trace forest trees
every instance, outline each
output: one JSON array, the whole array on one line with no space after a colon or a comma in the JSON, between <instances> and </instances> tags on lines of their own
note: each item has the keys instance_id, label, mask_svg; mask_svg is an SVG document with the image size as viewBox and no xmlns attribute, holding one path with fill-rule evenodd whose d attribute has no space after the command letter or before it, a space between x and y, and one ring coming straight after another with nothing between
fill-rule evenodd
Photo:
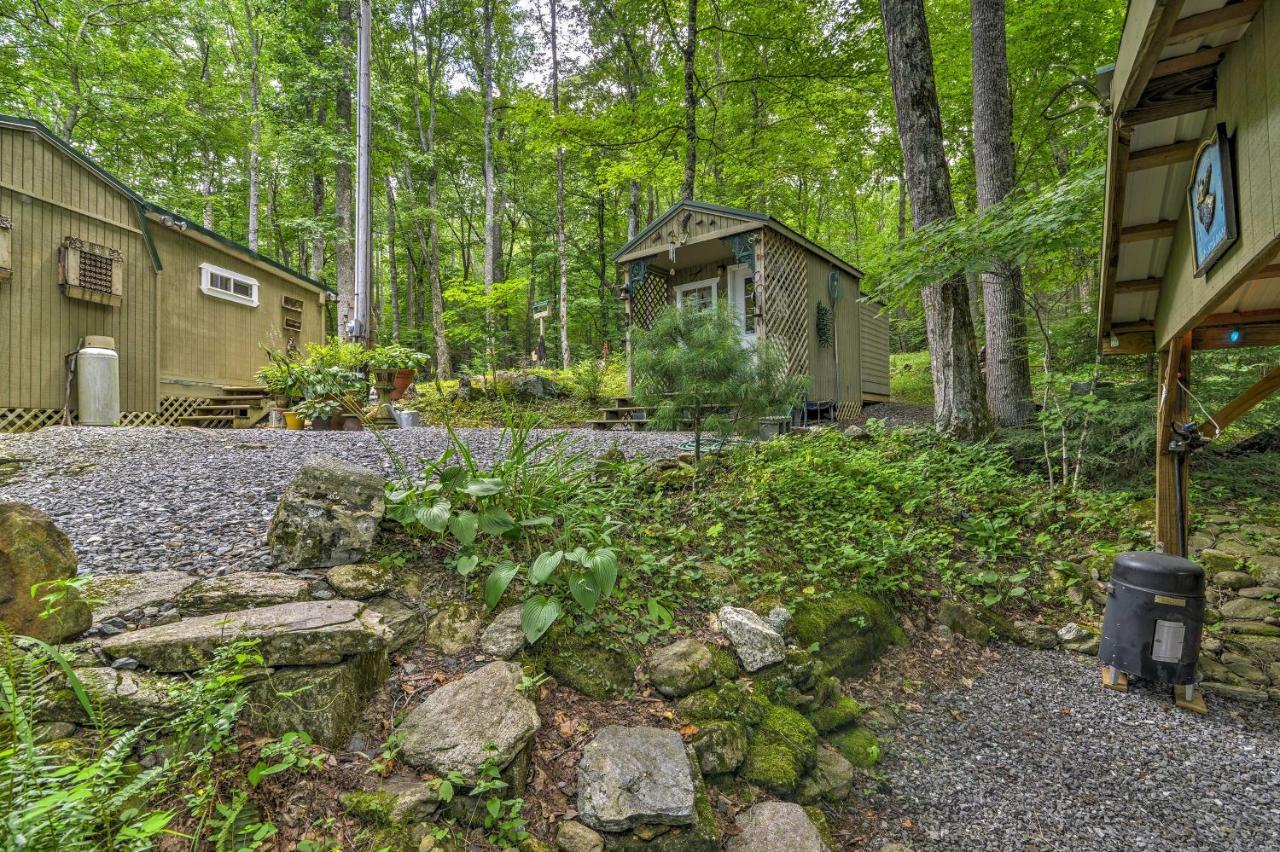
<instances>
[{"instance_id":1,"label":"forest trees","mask_svg":"<svg viewBox=\"0 0 1280 852\"><path fill-rule=\"evenodd\" d=\"M917 228L956 217L933 71L933 61L923 0L880 0L904 166L914 224ZM933 378L935 423L940 430L968 439L979 438L989 430L983 379L979 365L965 277L953 275L925 286L922 294Z\"/></svg>"},{"instance_id":2,"label":"forest trees","mask_svg":"<svg viewBox=\"0 0 1280 852\"><path fill-rule=\"evenodd\" d=\"M911 250L938 209L965 226L1005 193L1043 193L1086 176L1102 162L1102 125L1080 82L1112 58L1123 15L1121 0L1078 0L1071 4L1009 4L1006 84L999 82L997 0L916 0L908 6L928 16L933 38L915 47L937 70L928 163L950 167L950 175L920 174L920 150L905 174L884 27L877 6L826 0L554 0L483 0L380 0L373 5L373 249L376 334L408 344L434 353L438 373L527 363L536 329L532 305L548 302L549 361L558 364L622 349L621 309L611 253L685 195L768 213L868 271L863 293L890 303L899 347L923 348L925 305L968 305L962 282L894 288L889 280L911 271ZM0 111L41 119L152 200L243 242L256 233L259 251L302 270L349 298L354 284L355 0L135 0L43 0L39 4L0 0ZM1000 340L1018 340L1017 319L1040 311L1081 312L1097 241L1081 236L1070 246L1032 247L1017 257L1027 301L1004 310L996 290L972 301L987 334L993 407L1026 394L1002 390ZM958 400L981 397L981 382L942 348L944 425L964 425ZM934 336L963 336L950 310L932 310ZM971 276L1000 269L986 264L962 271ZM331 317L331 331L346 327L346 314Z\"/></svg>"}]
</instances>

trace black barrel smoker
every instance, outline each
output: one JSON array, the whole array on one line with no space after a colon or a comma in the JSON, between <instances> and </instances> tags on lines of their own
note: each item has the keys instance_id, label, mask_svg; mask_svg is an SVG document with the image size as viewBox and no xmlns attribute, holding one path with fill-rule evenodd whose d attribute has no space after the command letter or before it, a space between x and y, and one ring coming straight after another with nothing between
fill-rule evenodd
<instances>
[{"instance_id":1,"label":"black barrel smoker","mask_svg":"<svg viewBox=\"0 0 1280 852\"><path fill-rule=\"evenodd\" d=\"M1109 586L1099 653L1104 669L1104 683L1115 684L1117 672L1183 688L1186 700L1191 700L1195 682L1195 669L1201 642L1205 602L1205 577L1202 567L1186 559L1161 553L1127 552L1116 557Z\"/></svg>"}]
</instances>

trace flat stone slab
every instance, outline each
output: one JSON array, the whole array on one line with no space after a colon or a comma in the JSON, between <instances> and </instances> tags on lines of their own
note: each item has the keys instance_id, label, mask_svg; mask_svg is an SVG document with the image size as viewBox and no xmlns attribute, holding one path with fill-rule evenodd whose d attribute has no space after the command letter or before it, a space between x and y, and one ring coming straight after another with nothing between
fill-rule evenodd
<instances>
[{"instance_id":1,"label":"flat stone slab","mask_svg":"<svg viewBox=\"0 0 1280 852\"><path fill-rule=\"evenodd\" d=\"M502 659L511 659L523 649L526 639L522 629L522 606L516 605L503 610L481 633L479 642L481 650L486 654Z\"/></svg>"},{"instance_id":2,"label":"flat stone slab","mask_svg":"<svg viewBox=\"0 0 1280 852\"><path fill-rule=\"evenodd\" d=\"M767 801L756 804L738 816L735 822L741 833L729 839L726 845L726 852L828 852L828 847L824 842L818 829L809 818L802 806L793 803L777 801Z\"/></svg>"},{"instance_id":3,"label":"flat stone slab","mask_svg":"<svg viewBox=\"0 0 1280 852\"><path fill-rule=\"evenodd\" d=\"M695 788L691 766L683 740L676 731L647 727L610 726L605 728L585 747L578 769L578 808L581 820L590 827L603 831L620 832L639 824L688 825L695 822Z\"/></svg>"},{"instance_id":4,"label":"flat stone slab","mask_svg":"<svg viewBox=\"0 0 1280 852\"><path fill-rule=\"evenodd\" d=\"M726 605L719 610L718 617L722 630L731 640L746 671L754 671L784 659L785 645L783 638L769 623L751 610Z\"/></svg>"},{"instance_id":5,"label":"flat stone slab","mask_svg":"<svg viewBox=\"0 0 1280 852\"><path fill-rule=\"evenodd\" d=\"M305 600L310 597L310 584L305 578L278 572L253 572L232 574L201 580L186 587L178 597L179 610L184 616L222 613Z\"/></svg>"},{"instance_id":6,"label":"flat stone slab","mask_svg":"<svg viewBox=\"0 0 1280 852\"><path fill-rule=\"evenodd\" d=\"M256 652L262 655L266 666L317 665L338 663L345 657L385 650L388 641L387 632L377 613L357 601L334 600L289 603L229 613L203 616L114 636L102 642L102 650L112 658L131 657L152 670L164 672L194 671L207 664L216 648L231 641L257 639Z\"/></svg>"},{"instance_id":7,"label":"flat stone slab","mask_svg":"<svg viewBox=\"0 0 1280 852\"><path fill-rule=\"evenodd\" d=\"M523 678L520 666L506 662L493 662L437 689L407 716L397 731L402 735L401 752L403 760L412 766L429 769L441 775L457 770L469 784L479 779L481 766L490 758L500 768L505 768L526 745L541 725L535 704L517 690Z\"/></svg>"},{"instance_id":8,"label":"flat stone slab","mask_svg":"<svg viewBox=\"0 0 1280 852\"><path fill-rule=\"evenodd\" d=\"M114 574L91 577L86 587L85 595L89 600L92 610L92 618L95 625L107 619L120 616L133 610L152 606L160 608L177 600L180 594L200 578L182 571L155 571L146 573Z\"/></svg>"}]
</instances>

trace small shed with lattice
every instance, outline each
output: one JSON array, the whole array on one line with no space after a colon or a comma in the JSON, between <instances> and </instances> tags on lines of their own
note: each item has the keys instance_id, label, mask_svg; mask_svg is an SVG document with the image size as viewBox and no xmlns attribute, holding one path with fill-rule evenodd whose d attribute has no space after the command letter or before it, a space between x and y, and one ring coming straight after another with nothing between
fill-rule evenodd
<instances>
[{"instance_id":1,"label":"small shed with lattice","mask_svg":"<svg viewBox=\"0 0 1280 852\"><path fill-rule=\"evenodd\" d=\"M275 261L146 200L77 149L36 121L0 115L0 431L23 431L75 418L77 402L68 374L68 359L88 336L110 338L118 355L121 422L128 425L197 422L200 407L226 402L224 413L247 411L257 369L267 362L264 347L285 349L324 339L326 289L322 285Z\"/></svg>"},{"instance_id":2,"label":"small shed with lattice","mask_svg":"<svg viewBox=\"0 0 1280 852\"><path fill-rule=\"evenodd\" d=\"M739 316L745 343L769 340L784 348L793 373L810 378L809 399L831 401L841 419L858 414L863 403L889 400L889 327L883 308L860 293L862 271L767 214L686 199L674 205L614 254L623 282L621 290L628 327L648 328L661 310L672 304L678 309L708 307L724 299Z\"/></svg>"}]
</instances>

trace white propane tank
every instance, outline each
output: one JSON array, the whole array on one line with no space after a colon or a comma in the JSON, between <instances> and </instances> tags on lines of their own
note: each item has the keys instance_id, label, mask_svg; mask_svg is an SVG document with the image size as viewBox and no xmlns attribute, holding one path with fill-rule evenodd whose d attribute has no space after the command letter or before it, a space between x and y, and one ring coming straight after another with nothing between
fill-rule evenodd
<instances>
[{"instance_id":1,"label":"white propane tank","mask_svg":"<svg viewBox=\"0 0 1280 852\"><path fill-rule=\"evenodd\" d=\"M80 425L101 426L112 426L120 420L119 356L114 349L114 339L106 336L86 336L82 346L77 353L75 366L78 418Z\"/></svg>"}]
</instances>

